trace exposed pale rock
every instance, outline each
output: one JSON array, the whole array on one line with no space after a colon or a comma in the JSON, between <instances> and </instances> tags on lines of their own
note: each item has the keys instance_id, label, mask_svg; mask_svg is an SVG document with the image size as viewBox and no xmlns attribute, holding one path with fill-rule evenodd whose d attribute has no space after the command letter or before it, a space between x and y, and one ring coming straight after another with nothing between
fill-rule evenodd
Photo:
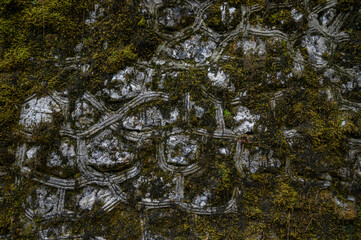
<instances>
[{"instance_id":1,"label":"exposed pale rock","mask_svg":"<svg viewBox=\"0 0 361 240\"><path fill-rule=\"evenodd\" d=\"M197 197L193 200L193 204L200 207L205 207L207 204L208 200L211 196L210 192L208 191L204 191L201 195L195 196Z\"/></svg>"},{"instance_id":2,"label":"exposed pale rock","mask_svg":"<svg viewBox=\"0 0 361 240\"><path fill-rule=\"evenodd\" d=\"M177 108L176 108L171 112L170 111L170 116L169 121L166 122L173 123L179 118L179 112Z\"/></svg>"},{"instance_id":3,"label":"exposed pale rock","mask_svg":"<svg viewBox=\"0 0 361 240\"><path fill-rule=\"evenodd\" d=\"M54 153L51 153L49 160L47 162L47 166L52 167L57 167L62 165L62 160L61 162L60 156L53 152Z\"/></svg>"},{"instance_id":4,"label":"exposed pale rock","mask_svg":"<svg viewBox=\"0 0 361 240\"><path fill-rule=\"evenodd\" d=\"M168 53L170 57L181 60L192 60L196 62L197 63L204 63L208 58L212 56L213 52L216 48L216 44L214 41L210 40L206 41L202 41L200 35L194 35L189 39L185 40L180 46L178 46L174 49L168 49Z\"/></svg>"},{"instance_id":5,"label":"exposed pale rock","mask_svg":"<svg viewBox=\"0 0 361 240\"><path fill-rule=\"evenodd\" d=\"M57 224L56 225L56 226L49 227L40 231L39 234L42 237L39 239L59 239L61 236L61 239L78 238L82 237L78 235L75 235L72 231L72 223L66 223L62 222Z\"/></svg>"},{"instance_id":6,"label":"exposed pale rock","mask_svg":"<svg viewBox=\"0 0 361 240\"><path fill-rule=\"evenodd\" d=\"M168 161L167 162L171 164L178 165L186 165L190 164L185 160L185 158L181 156L175 156L175 157L168 159Z\"/></svg>"},{"instance_id":7,"label":"exposed pale rock","mask_svg":"<svg viewBox=\"0 0 361 240\"><path fill-rule=\"evenodd\" d=\"M204 108L201 107L196 105L193 105L193 109L195 110L195 115L197 118L201 118L205 112Z\"/></svg>"},{"instance_id":8,"label":"exposed pale rock","mask_svg":"<svg viewBox=\"0 0 361 240\"><path fill-rule=\"evenodd\" d=\"M102 90L106 95L110 97L110 100L117 101L134 97L140 93L144 89L144 82L146 78L148 82L151 76L146 76L145 72L140 72L134 69L134 67L128 67L123 70L119 71L118 73L114 75L110 81L105 81L104 84L106 88ZM152 73L148 71L149 75Z\"/></svg>"},{"instance_id":9,"label":"exposed pale rock","mask_svg":"<svg viewBox=\"0 0 361 240\"><path fill-rule=\"evenodd\" d=\"M242 41L237 43L239 47L242 46L244 54L246 55L251 54L257 54L258 56L262 55L266 53L266 48L265 43L263 40L257 39L246 39Z\"/></svg>"},{"instance_id":10,"label":"exposed pale rock","mask_svg":"<svg viewBox=\"0 0 361 240\"><path fill-rule=\"evenodd\" d=\"M81 209L86 210L91 210L93 207L96 201L96 194L93 190L92 188L88 188L84 189L82 196L79 201L79 203L78 203Z\"/></svg>"},{"instance_id":11,"label":"exposed pale rock","mask_svg":"<svg viewBox=\"0 0 361 240\"><path fill-rule=\"evenodd\" d=\"M340 77L336 71L334 69L330 68L328 69L324 72L324 76L329 79L333 82L338 82L340 81Z\"/></svg>"},{"instance_id":12,"label":"exposed pale rock","mask_svg":"<svg viewBox=\"0 0 361 240\"><path fill-rule=\"evenodd\" d=\"M90 12L89 18L86 19L85 22L87 25L91 25L95 23L98 20L96 19L104 15L104 8L100 7L99 3L94 5L94 10Z\"/></svg>"},{"instance_id":13,"label":"exposed pale rock","mask_svg":"<svg viewBox=\"0 0 361 240\"><path fill-rule=\"evenodd\" d=\"M52 115L56 112L60 112L61 111L60 107L51 97L47 96L37 99L39 98L33 98L23 105L20 115L20 121L19 123L25 127L27 129L31 129L35 127L40 125L42 123L49 123L53 121Z\"/></svg>"},{"instance_id":14,"label":"exposed pale rock","mask_svg":"<svg viewBox=\"0 0 361 240\"><path fill-rule=\"evenodd\" d=\"M236 123L234 130L237 134L243 134L252 131L254 127L256 122L259 118L259 116L252 114L248 108L241 106L239 106L237 112L236 116L233 117Z\"/></svg>"},{"instance_id":15,"label":"exposed pale rock","mask_svg":"<svg viewBox=\"0 0 361 240\"><path fill-rule=\"evenodd\" d=\"M310 60L316 64L323 65L327 63L327 61L323 58L323 54L328 52L328 44L325 38L321 36L315 35L306 35L306 36L302 41L302 46L306 48L310 58Z\"/></svg>"},{"instance_id":16,"label":"exposed pale rock","mask_svg":"<svg viewBox=\"0 0 361 240\"><path fill-rule=\"evenodd\" d=\"M38 214L42 215L56 211L56 207L58 200L58 196L49 192L45 187L39 187L36 191L36 197L32 207L33 207L33 211Z\"/></svg>"},{"instance_id":17,"label":"exposed pale rock","mask_svg":"<svg viewBox=\"0 0 361 240\"><path fill-rule=\"evenodd\" d=\"M95 203L100 202L104 204L114 201L114 197L110 190L101 188L97 188L92 186L88 186L83 189L83 190L81 194L77 196L77 203L80 208L84 210L89 210L93 209Z\"/></svg>"},{"instance_id":18,"label":"exposed pale rock","mask_svg":"<svg viewBox=\"0 0 361 240\"><path fill-rule=\"evenodd\" d=\"M295 9L292 9L291 12L291 14L295 21L298 22L302 19L303 15L303 14L299 12Z\"/></svg>"},{"instance_id":19,"label":"exposed pale rock","mask_svg":"<svg viewBox=\"0 0 361 240\"><path fill-rule=\"evenodd\" d=\"M334 196L334 200L335 202L338 206L343 208L347 206L347 204L341 201L339 198L335 197Z\"/></svg>"},{"instance_id":20,"label":"exposed pale rock","mask_svg":"<svg viewBox=\"0 0 361 240\"><path fill-rule=\"evenodd\" d=\"M322 25L325 27L327 27L331 22L334 18L336 14L335 15L336 10L331 8L332 9L328 9L325 13L325 14L320 17Z\"/></svg>"},{"instance_id":21,"label":"exposed pale rock","mask_svg":"<svg viewBox=\"0 0 361 240\"><path fill-rule=\"evenodd\" d=\"M167 146L167 162L172 164L179 165L186 165L191 162L195 161L199 153L199 148L197 143L195 140L191 140L188 136L178 135L173 135L168 138L166 148Z\"/></svg>"},{"instance_id":22,"label":"exposed pale rock","mask_svg":"<svg viewBox=\"0 0 361 240\"><path fill-rule=\"evenodd\" d=\"M65 140L61 143L60 150L63 156L72 161L69 161L69 164L72 165L74 164L74 162L76 155L74 147L70 142Z\"/></svg>"},{"instance_id":23,"label":"exposed pale rock","mask_svg":"<svg viewBox=\"0 0 361 240\"><path fill-rule=\"evenodd\" d=\"M210 68L208 69L208 73L207 75L210 80L211 80L212 84L213 85L218 87L225 88L227 87L229 82L229 78L227 76L224 72L224 71L217 69L219 70L212 71L212 69Z\"/></svg>"},{"instance_id":24,"label":"exposed pale rock","mask_svg":"<svg viewBox=\"0 0 361 240\"><path fill-rule=\"evenodd\" d=\"M280 160L273 157L273 152L271 151L267 153L262 150L258 147L257 147L255 151L251 152L247 149L244 149L241 153L240 160L243 167L243 170L251 173L255 173L259 171L261 169L274 168L278 168L282 165L281 164Z\"/></svg>"},{"instance_id":25,"label":"exposed pale rock","mask_svg":"<svg viewBox=\"0 0 361 240\"><path fill-rule=\"evenodd\" d=\"M332 181L332 178L329 173L326 173L322 174L320 178L324 180L331 181Z\"/></svg>"},{"instance_id":26,"label":"exposed pale rock","mask_svg":"<svg viewBox=\"0 0 361 240\"><path fill-rule=\"evenodd\" d=\"M186 7L171 7L169 8L165 8L164 10L160 12L159 23L169 30L175 30L190 24L193 20L194 19L194 15L190 8Z\"/></svg>"},{"instance_id":27,"label":"exposed pale rock","mask_svg":"<svg viewBox=\"0 0 361 240\"><path fill-rule=\"evenodd\" d=\"M155 106L147 108L142 112L127 117L123 122L123 126L128 129L139 130L143 130L148 129L154 127L158 127L165 126L168 122L169 124L173 123L179 119L179 111L177 108L173 108L169 113L169 115L166 119L163 115L160 110L160 109Z\"/></svg>"},{"instance_id":28,"label":"exposed pale rock","mask_svg":"<svg viewBox=\"0 0 361 240\"><path fill-rule=\"evenodd\" d=\"M93 238L95 239L93 240L107 240L103 237L97 236Z\"/></svg>"},{"instance_id":29,"label":"exposed pale rock","mask_svg":"<svg viewBox=\"0 0 361 240\"><path fill-rule=\"evenodd\" d=\"M222 22L229 23L234 19L234 15L236 11L236 8L232 7L229 7L227 3L224 3L220 5L221 14L221 18Z\"/></svg>"},{"instance_id":30,"label":"exposed pale rock","mask_svg":"<svg viewBox=\"0 0 361 240\"><path fill-rule=\"evenodd\" d=\"M39 146L35 146L31 148L26 152L26 155L28 159L33 159L35 158L37 153L40 148Z\"/></svg>"},{"instance_id":31,"label":"exposed pale rock","mask_svg":"<svg viewBox=\"0 0 361 240\"><path fill-rule=\"evenodd\" d=\"M357 216L357 209L356 205L351 196L351 200L344 201L340 199L335 196L334 199L334 201L336 204L340 209L339 214L342 219L349 220L355 219Z\"/></svg>"},{"instance_id":32,"label":"exposed pale rock","mask_svg":"<svg viewBox=\"0 0 361 240\"><path fill-rule=\"evenodd\" d=\"M101 168L114 168L122 166L127 165L133 161L135 157L135 153L128 144L115 137L110 130L106 130L94 138L90 140L87 146L88 152L89 153L88 164Z\"/></svg>"},{"instance_id":33,"label":"exposed pale rock","mask_svg":"<svg viewBox=\"0 0 361 240\"><path fill-rule=\"evenodd\" d=\"M355 196L348 196L347 199L348 201L355 202L356 201Z\"/></svg>"},{"instance_id":34,"label":"exposed pale rock","mask_svg":"<svg viewBox=\"0 0 361 240\"><path fill-rule=\"evenodd\" d=\"M81 100L76 102L75 108L71 115L73 120L75 121L76 128L77 127L81 129L84 129L95 123L96 114L96 109L87 102Z\"/></svg>"},{"instance_id":35,"label":"exposed pale rock","mask_svg":"<svg viewBox=\"0 0 361 240\"><path fill-rule=\"evenodd\" d=\"M231 152L228 148L224 147L223 148L219 148L219 153L223 155L227 156L231 154Z\"/></svg>"},{"instance_id":36,"label":"exposed pale rock","mask_svg":"<svg viewBox=\"0 0 361 240\"><path fill-rule=\"evenodd\" d=\"M290 130L285 130L284 129L283 134L287 142L290 146L292 146L294 142L299 135L297 130L295 129L288 129Z\"/></svg>"}]
</instances>

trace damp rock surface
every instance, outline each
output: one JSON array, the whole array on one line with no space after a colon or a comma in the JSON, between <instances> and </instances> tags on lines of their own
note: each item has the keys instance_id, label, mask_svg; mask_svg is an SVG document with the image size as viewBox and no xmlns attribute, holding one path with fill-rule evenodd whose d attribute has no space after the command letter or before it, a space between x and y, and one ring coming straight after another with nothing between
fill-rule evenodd
<instances>
[{"instance_id":1,"label":"damp rock surface","mask_svg":"<svg viewBox=\"0 0 361 240\"><path fill-rule=\"evenodd\" d=\"M246 239L268 239L361 238L359 221L361 168L361 129L360 6L357 1L196 1L145 0L137 1L57 1L6 1L0 5L0 70L1 87L0 98L1 117L0 192L0 215L0 239Z\"/></svg>"}]
</instances>

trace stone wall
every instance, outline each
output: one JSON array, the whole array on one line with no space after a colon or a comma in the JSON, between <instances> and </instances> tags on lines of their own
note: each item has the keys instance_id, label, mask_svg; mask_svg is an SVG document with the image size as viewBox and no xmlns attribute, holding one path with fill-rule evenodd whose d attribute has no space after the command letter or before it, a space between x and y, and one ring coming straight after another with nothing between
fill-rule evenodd
<instances>
[{"instance_id":1,"label":"stone wall","mask_svg":"<svg viewBox=\"0 0 361 240\"><path fill-rule=\"evenodd\" d=\"M54 65L48 65L41 71L55 71L55 79L39 79L40 87L20 103L12 147L8 150L14 157L13 161L6 161L0 175L4 184L3 212L7 211L16 191L18 208L7 216L2 227L2 238L28 237L38 239L356 239L360 237L359 190L361 155L360 113L361 105L360 93L361 75L359 52L361 11L358 2L336 0L314 1L179 1L146 0L142 1L90 1L79 24L84 29L81 37L72 43L72 52L67 54L45 49ZM16 231L7 221L11 218L17 220ZM30 9L49 3L34 1ZM22 71L27 74L38 71L31 68ZM44 24L43 36L51 31ZM3 74L16 71L3 68ZM60 81L69 81L64 87Z\"/></svg>"}]
</instances>

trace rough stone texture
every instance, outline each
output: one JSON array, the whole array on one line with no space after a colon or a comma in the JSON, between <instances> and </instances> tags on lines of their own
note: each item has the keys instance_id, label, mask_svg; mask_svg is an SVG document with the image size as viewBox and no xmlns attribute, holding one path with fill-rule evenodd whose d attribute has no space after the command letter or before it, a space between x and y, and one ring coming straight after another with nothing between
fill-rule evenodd
<instances>
[{"instance_id":1,"label":"rough stone texture","mask_svg":"<svg viewBox=\"0 0 361 240\"><path fill-rule=\"evenodd\" d=\"M172 218L172 210L196 218L206 217L241 216L246 207L241 204L249 200L250 193L241 189L256 185L258 174L274 174L278 177L287 176L295 187L308 181L308 177L316 179L310 184L326 190L337 184L340 188L349 189L351 194L357 193L356 183L361 179L361 140L347 135L347 152L340 161L350 163L346 166L335 164L321 162L317 177L310 175L299 176L292 172L291 164L302 158L313 158L312 152L307 152L308 146L302 146L302 141L308 137L305 132L317 131L305 123L290 123L274 131L266 119L282 118L282 106L288 104L287 94L296 88L303 94L307 89L289 83L299 76L299 82L308 66L321 76L308 87L326 86L319 91L327 103L337 102L340 118L345 118L361 110L361 104L342 97L361 86L360 66L344 67L335 65L332 61L338 44L350 39L342 27L349 14L336 9L337 1L326 1L313 7L305 1L302 10L289 4L247 4L232 5L226 2L213 6L211 1L193 1L177 2L157 0L144 0L139 3L146 20L162 41L153 56L148 60L140 59L109 75L97 92L88 92L75 96L65 92L54 91L45 96L32 96L23 103L20 114L21 137L16 152L16 160L13 166L20 169L17 184L18 188L27 181L37 184L24 201L24 222L37 223L33 230L40 239L54 239L89 238L85 232L72 232L72 222L82 221L93 213L109 215L121 206L132 207L139 222L141 239L177 239L174 233L162 238L162 231L157 232L157 221ZM282 29L285 19L269 27L259 19L275 10L288 11L294 25L306 21L307 29L288 33ZM340 219L351 220L356 218L359 196L350 195L341 199L336 196L329 197L339 208ZM290 69L274 67L275 71L259 76L257 62L263 62L269 53L277 55L270 64L285 61L281 56L289 56ZM57 124L58 139L52 139L51 147L37 141L35 129L43 124ZM288 200L278 199L276 193L268 197L288 211L278 217L286 218L289 226L293 198L291 191L280 189L273 190ZM99 1L84 22L91 27L96 25L98 19L108 14L105 3ZM255 86L273 85L280 89L276 92L266 91L246 105ZM243 239L280 239L270 231L264 235L255 230ZM268 98L264 105L276 110L267 116L251 107ZM104 232L94 233L89 239L115 239ZM243 64L244 69L229 71L235 59ZM258 78L249 85L240 87L248 76L254 75ZM187 239L208 239L212 231L206 231L205 235L194 235ZM258 214L265 209L253 209L249 215L257 222ZM272 145L258 140L260 134L273 139ZM213 12L219 13L218 25L211 19ZM263 198L262 207L266 209L271 200ZM340 127L350 127L347 120L341 119ZM75 64L84 73L93 69ZM299 157L292 151L297 148L305 151ZM307 98L302 106L295 105L294 109L307 108ZM279 46L285 47L278 53L271 52ZM76 53L81 51L82 42L77 44ZM255 226L253 222L246 222L243 226ZM171 231L184 224L177 222ZM194 77L191 73L198 70L202 72ZM62 117L63 121L59 123L54 119ZM60 223L48 225L60 218ZM332 84L326 85L328 79Z\"/></svg>"},{"instance_id":2,"label":"rough stone texture","mask_svg":"<svg viewBox=\"0 0 361 240\"><path fill-rule=\"evenodd\" d=\"M52 120L52 113L61 111L60 110L58 105L51 97L47 96L48 97L38 98L33 98L23 105L20 118L21 118L20 123L24 128L28 129L33 128L40 125L42 123L51 122Z\"/></svg>"}]
</instances>

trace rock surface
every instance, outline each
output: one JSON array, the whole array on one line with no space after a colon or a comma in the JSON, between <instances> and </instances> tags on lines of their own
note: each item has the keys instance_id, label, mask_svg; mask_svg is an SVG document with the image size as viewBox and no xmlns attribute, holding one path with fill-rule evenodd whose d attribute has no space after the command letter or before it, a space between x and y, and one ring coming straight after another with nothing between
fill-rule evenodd
<instances>
[{"instance_id":1,"label":"rock surface","mask_svg":"<svg viewBox=\"0 0 361 240\"><path fill-rule=\"evenodd\" d=\"M73 47L72 55L53 65L62 68L60 77L76 79L73 86L57 87L25 99L19 107L18 135L12 151L16 159L7 167L14 172L14 189L22 189L20 223L29 229L29 236L41 239L289 239L308 239L347 236L353 239L360 237L358 213L361 172L360 95L361 73L356 50L351 57L346 43L355 42L353 31L360 33L359 25L347 24L350 19L361 19L356 2L349 8L337 0L293 2L265 1L195 1L144 0L118 3L111 1L95 1L91 8L82 13L83 35ZM53 15L44 15L42 33L46 42L53 37L50 33L57 25L47 25ZM9 230L3 230L0 238L12 239ZM0 171L0 180L9 173ZM0 53L4 44L0 37ZM108 29L114 20L117 24Z\"/></svg>"}]
</instances>

